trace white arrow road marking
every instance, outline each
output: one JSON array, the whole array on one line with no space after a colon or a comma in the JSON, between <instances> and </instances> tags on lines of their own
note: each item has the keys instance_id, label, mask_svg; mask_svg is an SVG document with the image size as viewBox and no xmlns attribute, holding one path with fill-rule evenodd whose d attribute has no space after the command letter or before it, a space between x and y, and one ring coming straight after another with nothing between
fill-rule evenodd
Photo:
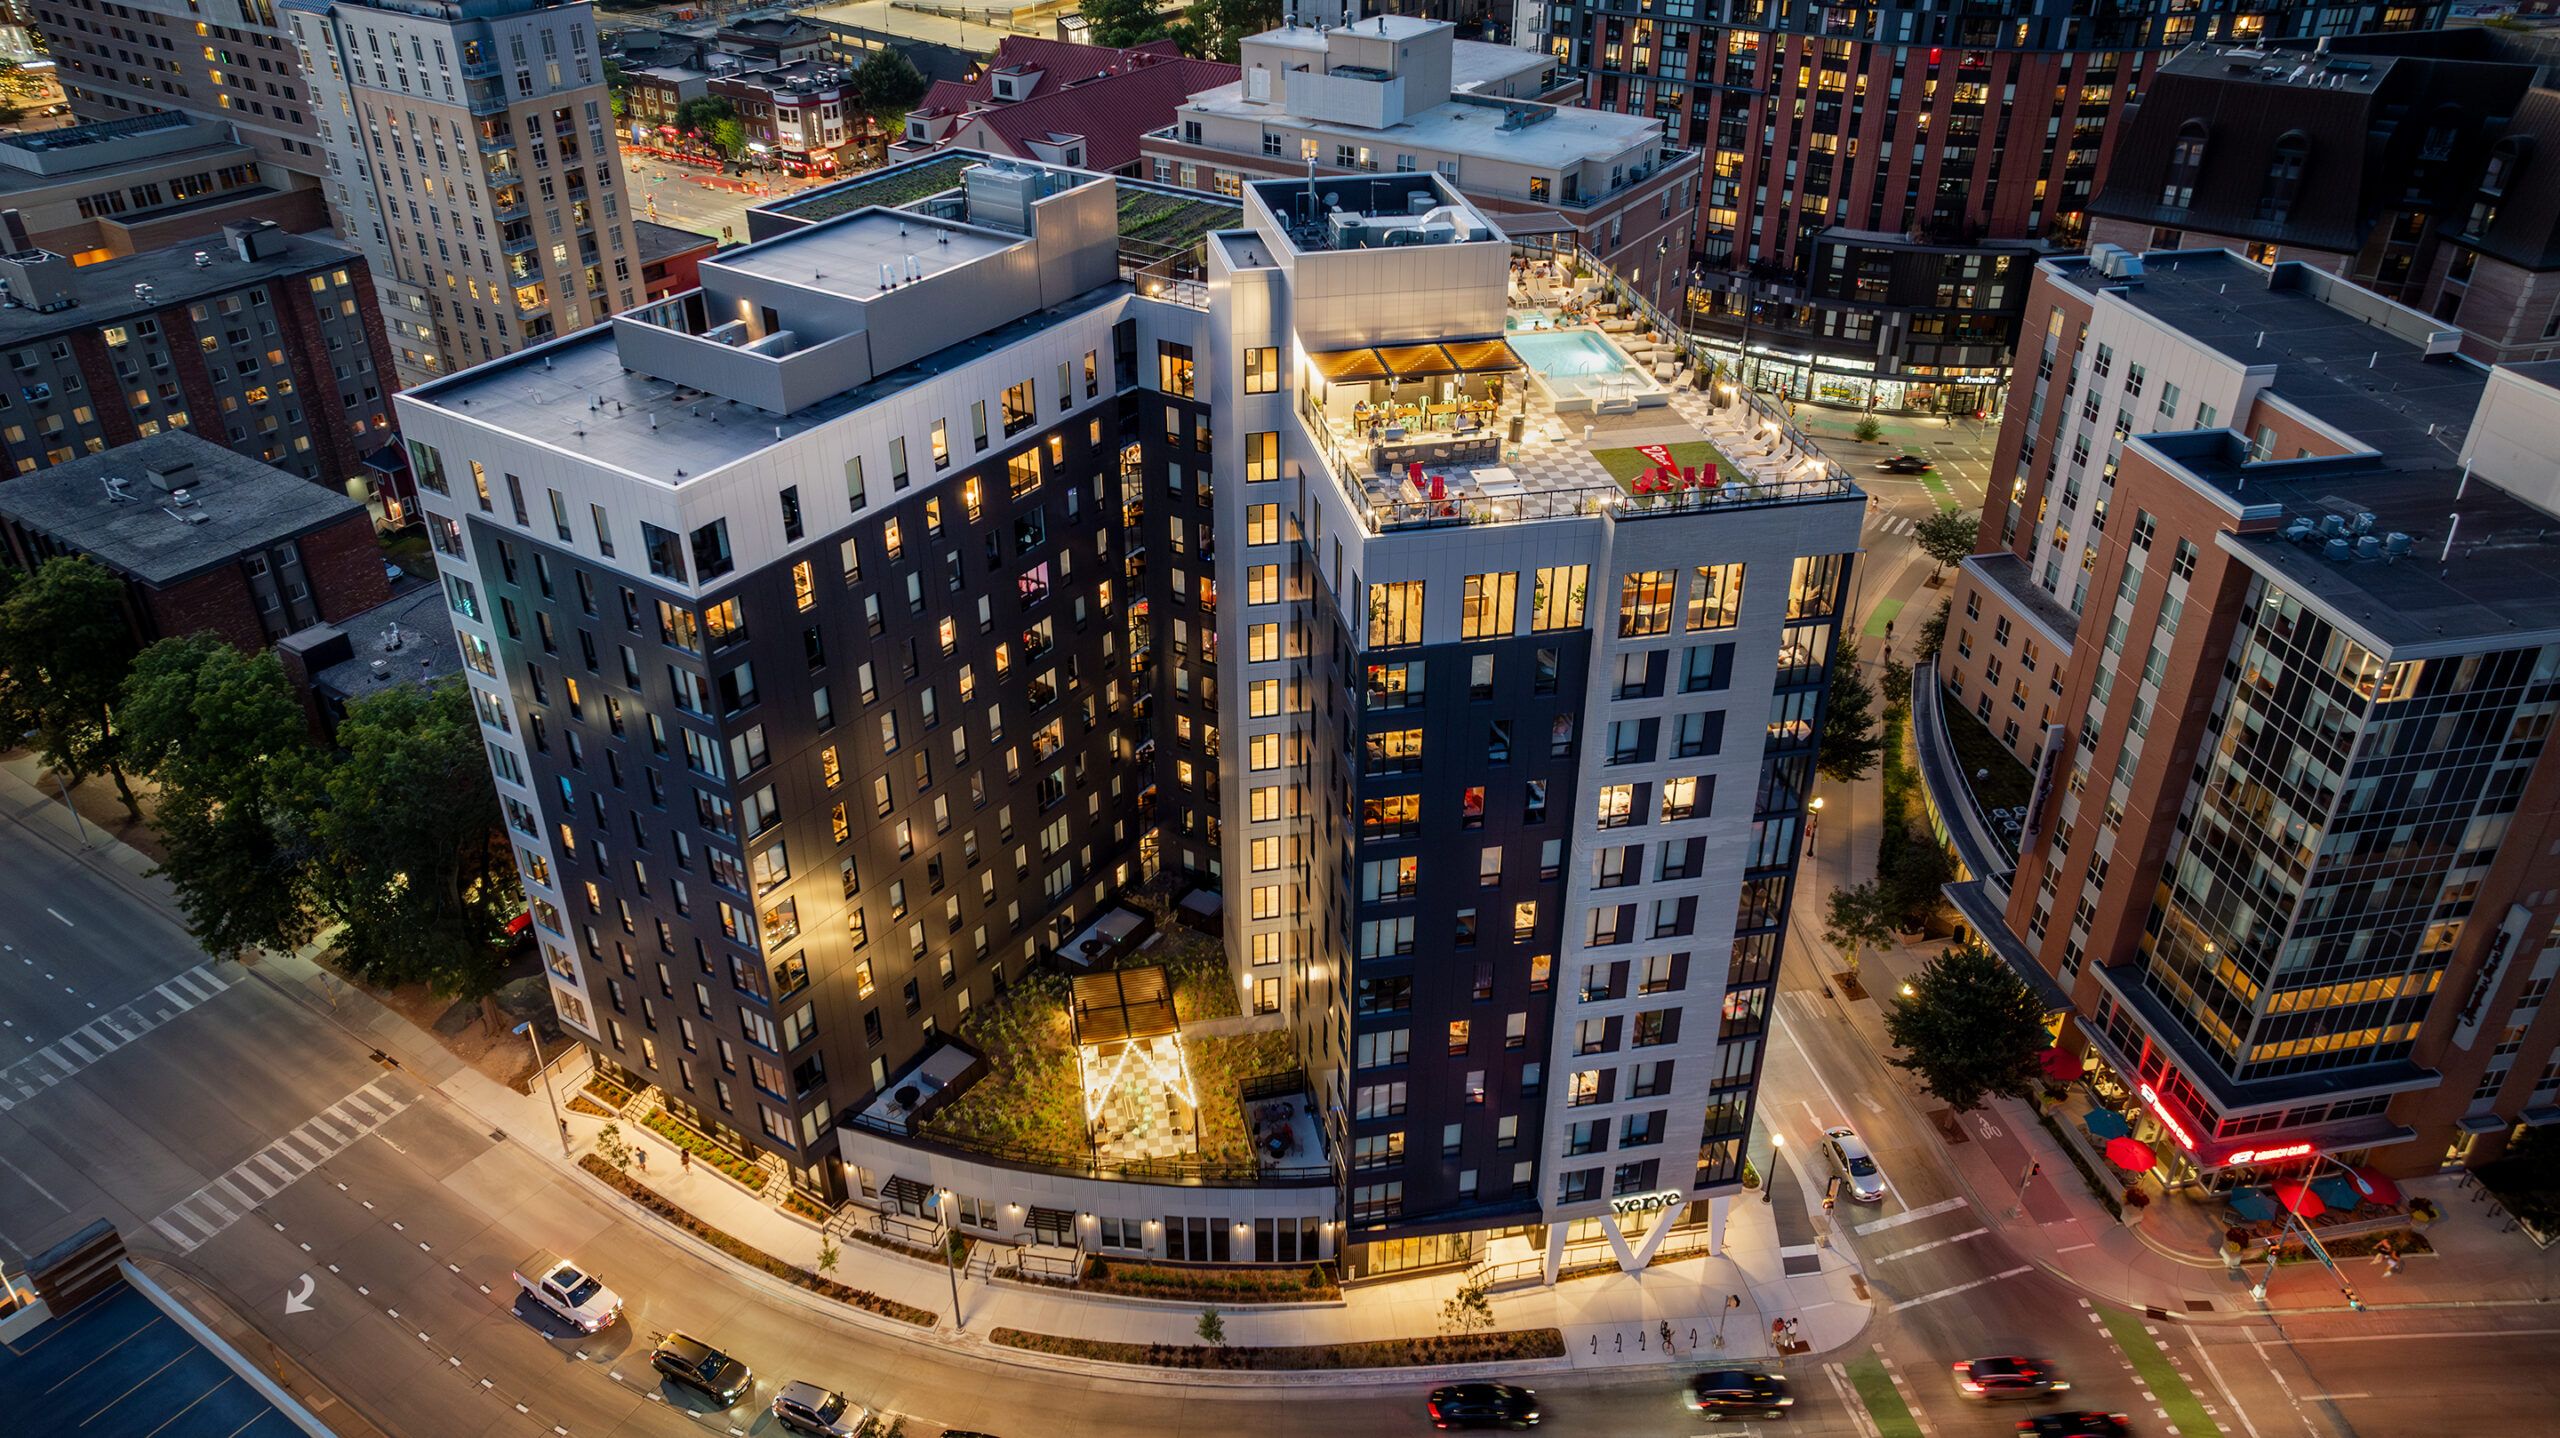
<instances>
[{"instance_id":1,"label":"white arrow road marking","mask_svg":"<svg viewBox=\"0 0 2560 1438\"><path fill-rule=\"evenodd\" d=\"M285 1311L289 1315L312 1311L313 1306L310 1301L316 1287L316 1278L307 1273L301 1275L296 1286L286 1294Z\"/></svg>"}]
</instances>

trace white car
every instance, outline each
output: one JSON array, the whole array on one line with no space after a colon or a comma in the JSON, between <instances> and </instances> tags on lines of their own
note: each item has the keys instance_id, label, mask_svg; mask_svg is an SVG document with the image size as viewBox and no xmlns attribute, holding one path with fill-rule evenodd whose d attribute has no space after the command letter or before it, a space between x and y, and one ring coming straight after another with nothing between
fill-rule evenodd
<instances>
[{"instance_id":1,"label":"white car","mask_svg":"<svg viewBox=\"0 0 2560 1438\"><path fill-rule=\"evenodd\" d=\"M623 1313L622 1299L591 1273L585 1272L557 1255L546 1251L537 1253L516 1269L514 1277L520 1289L537 1303L582 1332L592 1334L611 1326Z\"/></svg>"},{"instance_id":2,"label":"white car","mask_svg":"<svg viewBox=\"0 0 2560 1438\"><path fill-rule=\"evenodd\" d=\"M1886 1193L1885 1181L1869 1150L1852 1128L1844 1125L1826 1130L1825 1153L1833 1169L1843 1180L1849 1197L1861 1203L1881 1203Z\"/></svg>"}]
</instances>

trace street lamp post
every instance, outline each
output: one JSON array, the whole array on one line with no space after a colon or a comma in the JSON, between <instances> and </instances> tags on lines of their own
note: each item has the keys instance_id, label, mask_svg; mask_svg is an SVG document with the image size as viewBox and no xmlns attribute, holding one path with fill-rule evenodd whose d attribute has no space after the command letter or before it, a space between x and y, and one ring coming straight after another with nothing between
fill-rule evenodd
<instances>
[{"instance_id":1,"label":"street lamp post","mask_svg":"<svg viewBox=\"0 0 2560 1438\"><path fill-rule=\"evenodd\" d=\"M1783 1146L1783 1135L1773 1131L1771 1137L1771 1158L1770 1173L1764 1177L1762 1185L1764 1205L1773 1204L1774 1189L1780 1153Z\"/></svg>"},{"instance_id":2,"label":"street lamp post","mask_svg":"<svg viewBox=\"0 0 2560 1438\"><path fill-rule=\"evenodd\" d=\"M1805 853L1809 856L1814 852L1819 820L1826 801L1823 796L1815 796L1808 802L1808 816Z\"/></svg>"},{"instance_id":3,"label":"street lamp post","mask_svg":"<svg viewBox=\"0 0 2560 1438\"><path fill-rule=\"evenodd\" d=\"M545 1095L553 1115L565 1157L571 1157L569 1134L565 1121L561 1114L551 1076L543 1058L534 1021L529 1019L513 1030L528 1037L537 1065L537 1074L541 1077Z\"/></svg>"},{"instance_id":4,"label":"street lamp post","mask_svg":"<svg viewBox=\"0 0 2560 1438\"><path fill-rule=\"evenodd\" d=\"M955 1260L955 1251L962 1238L950 1215L951 1196L948 1189L938 1191L945 1229L942 1245L947 1277L950 1283L956 1329L965 1331L965 1317L962 1312Z\"/></svg>"}]
</instances>

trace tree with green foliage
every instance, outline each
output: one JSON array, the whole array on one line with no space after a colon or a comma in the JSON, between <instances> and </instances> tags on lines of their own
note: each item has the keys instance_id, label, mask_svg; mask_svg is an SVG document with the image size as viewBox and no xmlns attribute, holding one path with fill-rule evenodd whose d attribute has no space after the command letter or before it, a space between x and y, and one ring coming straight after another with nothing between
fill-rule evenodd
<instances>
[{"instance_id":1,"label":"tree with green foliage","mask_svg":"<svg viewBox=\"0 0 2560 1438\"><path fill-rule=\"evenodd\" d=\"M1277 27L1280 21L1279 0L1194 0L1183 19L1167 27L1167 32L1188 56L1232 64L1238 61L1242 39Z\"/></svg>"},{"instance_id":2,"label":"tree with green foliage","mask_svg":"<svg viewBox=\"0 0 2560 1438\"><path fill-rule=\"evenodd\" d=\"M1085 0L1081 12L1088 26L1087 42L1117 48L1130 47L1165 38L1170 34L1170 23L1161 6L1161 0Z\"/></svg>"},{"instance_id":3,"label":"tree with green foliage","mask_svg":"<svg viewBox=\"0 0 2560 1438\"><path fill-rule=\"evenodd\" d=\"M124 773L117 707L124 678L139 649L128 620L124 580L84 557L62 556L48 560L11 588L0 608L0 718L10 738L31 732L40 757L69 785L103 773L109 777L129 815L138 820L142 812Z\"/></svg>"},{"instance_id":4,"label":"tree with green foliage","mask_svg":"<svg viewBox=\"0 0 2560 1438\"><path fill-rule=\"evenodd\" d=\"M1977 944L1945 949L1911 980L1912 994L1891 1006L1885 1014L1889 1038L1904 1053L1890 1062L1918 1075L1929 1094L1960 1112L1977 1107L1990 1093L2024 1099L2036 1092L2040 1081L2036 1055L2049 1044L2043 1003L2009 967Z\"/></svg>"},{"instance_id":5,"label":"tree with green foliage","mask_svg":"<svg viewBox=\"0 0 2560 1438\"><path fill-rule=\"evenodd\" d=\"M1836 649L1832 659L1828 698L1817 754L1817 768L1823 776L1844 783L1862 778L1874 768L1882 747L1874 711L1875 693L1860 670L1858 645L1846 641Z\"/></svg>"},{"instance_id":6,"label":"tree with green foliage","mask_svg":"<svg viewBox=\"0 0 2560 1438\"><path fill-rule=\"evenodd\" d=\"M1941 581L1947 568L1960 563L1974 552L1980 528L1980 514L1964 509L1940 509L1918 521L1914 530L1914 542L1938 567L1930 579L1933 585Z\"/></svg>"},{"instance_id":7,"label":"tree with green foliage","mask_svg":"<svg viewBox=\"0 0 2560 1438\"><path fill-rule=\"evenodd\" d=\"M1889 943L1893 935L1890 902L1880 882L1872 880L1858 885L1834 889L1828 897L1823 924L1823 938L1842 952L1847 973L1853 980L1859 976L1864 947Z\"/></svg>"},{"instance_id":8,"label":"tree with green foliage","mask_svg":"<svg viewBox=\"0 0 2560 1438\"><path fill-rule=\"evenodd\" d=\"M743 125L738 119L732 117L715 120L708 133L708 140L712 148L725 158L734 159L746 150L747 140Z\"/></svg>"},{"instance_id":9,"label":"tree with green foliage","mask_svg":"<svg viewBox=\"0 0 2560 1438\"><path fill-rule=\"evenodd\" d=\"M1198 1337L1206 1344L1222 1349L1226 1346L1227 1336L1221 1311L1212 1304L1202 1309L1195 1328Z\"/></svg>"},{"instance_id":10,"label":"tree with green foliage","mask_svg":"<svg viewBox=\"0 0 2560 1438\"><path fill-rule=\"evenodd\" d=\"M1912 668L1888 655L1883 666L1882 690L1889 714L1908 705L1912 684Z\"/></svg>"},{"instance_id":11,"label":"tree with green foliage","mask_svg":"<svg viewBox=\"0 0 2560 1438\"><path fill-rule=\"evenodd\" d=\"M1443 1303L1441 1318L1444 1333L1455 1336L1490 1330L1494 1325L1494 1316L1487 1292L1481 1282L1463 1284Z\"/></svg>"},{"instance_id":12,"label":"tree with green foliage","mask_svg":"<svg viewBox=\"0 0 2560 1438\"><path fill-rule=\"evenodd\" d=\"M338 942L349 971L378 984L423 983L436 993L475 998L489 996L504 975L507 923L524 908L475 716L462 684L451 680L431 690L398 687L352 705L337 731L339 749L302 764L294 794L313 849L310 881L319 911L345 925Z\"/></svg>"},{"instance_id":13,"label":"tree with green foliage","mask_svg":"<svg viewBox=\"0 0 2560 1438\"><path fill-rule=\"evenodd\" d=\"M734 105L724 97L701 96L682 102L677 111L675 124L680 131L699 134L708 140L717 124L725 120L734 121L737 117Z\"/></svg>"},{"instance_id":14,"label":"tree with green foliage","mask_svg":"<svg viewBox=\"0 0 2560 1438\"><path fill-rule=\"evenodd\" d=\"M1871 414L1861 415L1853 429L1854 436L1861 442L1873 443L1882 436L1882 424Z\"/></svg>"},{"instance_id":15,"label":"tree with green foliage","mask_svg":"<svg viewBox=\"0 0 2560 1438\"><path fill-rule=\"evenodd\" d=\"M1924 621L1919 632L1915 658L1919 661L1933 661L1943 646L1945 633L1951 612L1951 599L1942 598L1928 620Z\"/></svg>"},{"instance_id":16,"label":"tree with green foliage","mask_svg":"<svg viewBox=\"0 0 2560 1438\"><path fill-rule=\"evenodd\" d=\"M872 111L905 111L921 99L928 88L928 81L904 52L894 46L884 45L868 55L854 73L853 80L862 108Z\"/></svg>"},{"instance_id":17,"label":"tree with green foliage","mask_svg":"<svg viewBox=\"0 0 2560 1438\"><path fill-rule=\"evenodd\" d=\"M1956 868L1944 845L1924 826L1903 818L1889 821L1903 825L1904 841L1896 846L1892 866L1879 877L1887 898L1886 913L1895 927L1914 932L1927 932L1946 905L1944 886L1957 878Z\"/></svg>"},{"instance_id":18,"label":"tree with green foliage","mask_svg":"<svg viewBox=\"0 0 2560 1438\"><path fill-rule=\"evenodd\" d=\"M289 951L308 941L315 929L307 880L308 856L288 801L287 782L310 753L305 716L273 651L246 654L213 634L159 640L140 654L123 684L120 710L128 761L161 787L154 820L169 859L156 873L170 881L195 940L209 953L224 954L261 946Z\"/></svg>"}]
</instances>

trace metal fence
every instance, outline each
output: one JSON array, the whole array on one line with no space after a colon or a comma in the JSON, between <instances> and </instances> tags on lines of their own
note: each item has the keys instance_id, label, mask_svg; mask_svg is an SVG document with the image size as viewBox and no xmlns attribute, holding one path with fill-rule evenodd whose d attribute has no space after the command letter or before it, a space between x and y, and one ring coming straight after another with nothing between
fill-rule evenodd
<instances>
[{"instance_id":1,"label":"metal fence","mask_svg":"<svg viewBox=\"0 0 2560 1438\"><path fill-rule=\"evenodd\" d=\"M1200 1160L1122 1160L1096 1155L994 1143L958 1142L915 1134L896 1124L858 1114L843 1120L850 1127L885 1136L915 1150L1030 1172L1108 1181L1207 1187L1302 1186L1330 1185L1335 1175L1329 1166L1266 1167L1249 1162L1225 1163Z\"/></svg>"}]
</instances>

